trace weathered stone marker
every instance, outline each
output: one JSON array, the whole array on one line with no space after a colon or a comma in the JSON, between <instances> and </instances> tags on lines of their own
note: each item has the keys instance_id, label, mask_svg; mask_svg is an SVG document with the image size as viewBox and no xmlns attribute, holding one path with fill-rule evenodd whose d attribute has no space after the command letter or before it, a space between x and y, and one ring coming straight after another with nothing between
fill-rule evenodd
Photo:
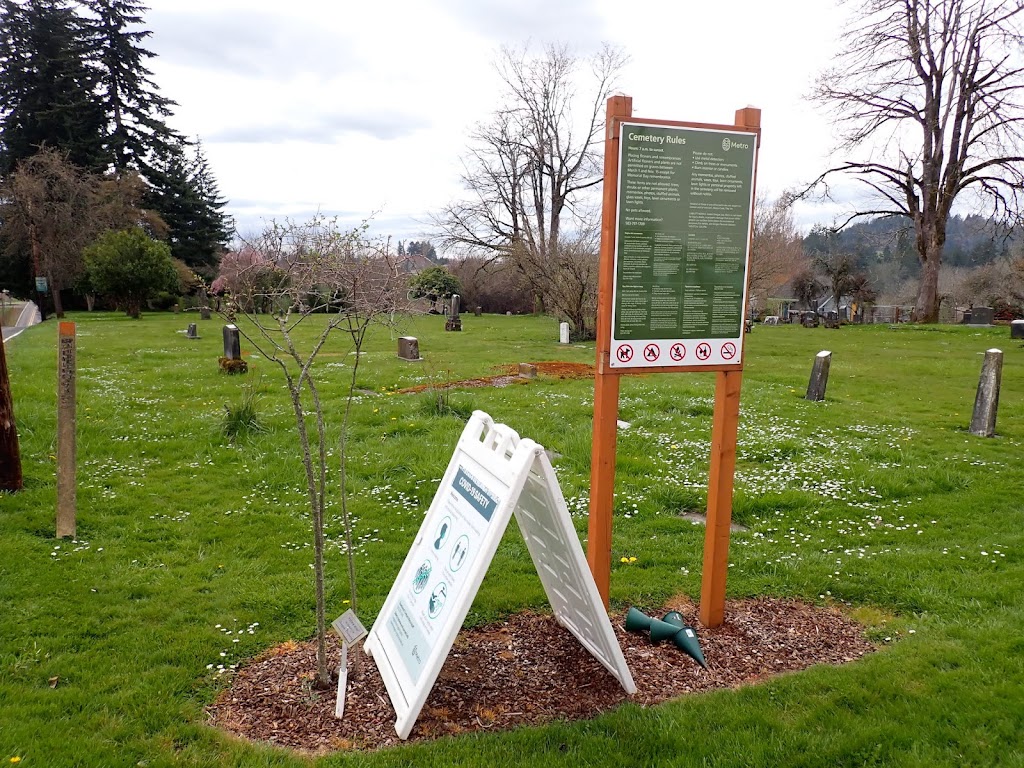
<instances>
[{"instance_id":1,"label":"weathered stone marker","mask_svg":"<svg viewBox=\"0 0 1024 768\"><path fill-rule=\"evenodd\" d=\"M410 361L421 361L419 350L418 340L416 337L407 336L398 338L398 358Z\"/></svg>"},{"instance_id":2,"label":"weathered stone marker","mask_svg":"<svg viewBox=\"0 0 1024 768\"><path fill-rule=\"evenodd\" d=\"M207 320L211 319L211 311L209 305L209 298L205 287L200 289L198 296L199 302L200 316L201 320Z\"/></svg>"},{"instance_id":3,"label":"weathered stone marker","mask_svg":"<svg viewBox=\"0 0 1024 768\"><path fill-rule=\"evenodd\" d=\"M238 328L232 324L224 325L223 331L224 357L230 360L241 360L240 340L240 336Z\"/></svg>"},{"instance_id":4,"label":"weathered stone marker","mask_svg":"<svg viewBox=\"0 0 1024 768\"><path fill-rule=\"evenodd\" d=\"M482 307L478 305L474 309L474 315L478 317L482 316Z\"/></svg>"},{"instance_id":5,"label":"weathered stone marker","mask_svg":"<svg viewBox=\"0 0 1024 768\"><path fill-rule=\"evenodd\" d=\"M187 328L186 337L190 339L196 339L200 338L197 333L197 324L193 323L190 323Z\"/></svg>"},{"instance_id":6,"label":"weathered stone marker","mask_svg":"<svg viewBox=\"0 0 1024 768\"><path fill-rule=\"evenodd\" d=\"M972 307L970 315L969 324L974 325L991 325L994 318L994 309L991 307Z\"/></svg>"},{"instance_id":7,"label":"weathered stone marker","mask_svg":"<svg viewBox=\"0 0 1024 768\"><path fill-rule=\"evenodd\" d=\"M75 324L71 322L60 322L58 340L57 425L57 493L56 534L58 538L76 536L76 353Z\"/></svg>"},{"instance_id":8,"label":"weathered stone marker","mask_svg":"<svg viewBox=\"0 0 1024 768\"><path fill-rule=\"evenodd\" d=\"M816 356L814 362L810 379L805 398L810 401L824 401L830 367L831 355L831 351L821 351Z\"/></svg>"},{"instance_id":9,"label":"weathered stone marker","mask_svg":"<svg viewBox=\"0 0 1024 768\"><path fill-rule=\"evenodd\" d=\"M1024 339L1024 320L1019 319L1011 321L1010 328L1011 333L1010 338L1013 339Z\"/></svg>"},{"instance_id":10,"label":"weathered stone marker","mask_svg":"<svg viewBox=\"0 0 1024 768\"><path fill-rule=\"evenodd\" d=\"M537 376L537 366L529 363L519 363L519 377L529 379L535 379Z\"/></svg>"},{"instance_id":11,"label":"weathered stone marker","mask_svg":"<svg viewBox=\"0 0 1024 768\"><path fill-rule=\"evenodd\" d=\"M561 322L559 327L560 329L560 344L570 344L570 339L569 324L566 322Z\"/></svg>"},{"instance_id":12,"label":"weathered stone marker","mask_svg":"<svg viewBox=\"0 0 1024 768\"><path fill-rule=\"evenodd\" d=\"M976 436L993 437L995 432L1003 358L1003 352L998 349L990 349L986 351L977 391L973 413L969 431Z\"/></svg>"},{"instance_id":13,"label":"weathered stone marker","mask_svg":"<svg viewBox=\"0 0 1024 768\"><path fill-rule=\"evenodd\" d=\"M461 298L457 293L451 296L450 309L445 328L446 331L462 331L462 326L459 313Z\"/></svg>"}]
</instances>

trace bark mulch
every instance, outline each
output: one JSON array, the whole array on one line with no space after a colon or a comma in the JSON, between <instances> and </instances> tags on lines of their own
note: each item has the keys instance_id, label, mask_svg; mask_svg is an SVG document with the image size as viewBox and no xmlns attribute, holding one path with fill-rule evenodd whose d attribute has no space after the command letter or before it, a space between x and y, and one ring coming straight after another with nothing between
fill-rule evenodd
<instances>
[{"instance_id":1,"label":"bark mulch","mask_svg":"<svg viewBox=\"0 0 1024 768\"><path fill-rule=\"evenodd\" d=\"M646 707L691 693L750 684L778 674L818 665L850 662L874 650L861 626L835 609L818 607L793 601L763 598L728 603L725 624L712 630L699 627L695 605L681 597L651 615L675 608L695 627L709 668L704 670L669 642L653 646L645 635L623 631L621 614L613 616L613 626L639 691L628 697L615 679L552 616L529 613L515 615L500 623L461 631L408 740L426 740L469 731L496 731L560 720L589 718L629 700ZM394 731L394 712L374 662L364 655L361 674L353 672L354 650L349 651L350 674L344 719L334 718L336 690L319 691L314 687L315 644L289 642L277 647L240 669L209 710L212 724L244 738L315 753L352 749L372 750L401 743ZM340 662L340 647L332 640L329 662L335 670Z\"/></svg>"}]
</instances>

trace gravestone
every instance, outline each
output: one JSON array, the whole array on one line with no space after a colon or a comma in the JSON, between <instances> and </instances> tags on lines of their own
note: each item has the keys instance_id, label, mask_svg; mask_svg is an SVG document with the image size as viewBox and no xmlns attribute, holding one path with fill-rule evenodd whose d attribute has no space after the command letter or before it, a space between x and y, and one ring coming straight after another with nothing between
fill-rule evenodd
<instances>
[{"instance_id":1,"label":"gravestone","mask_svg":"<svg viewBox=\"0 0 1024 768\"><path fill-rule=\"evenodd\" d=\"M972 307L969 323L972 325L991 325L994 317L994 311L992 307Z\"/></svg>"},{"instance_id":2,"label":"gravestone","mask_svg":"<svg viewBox=\"0 0 1024 768\"><path fill-rule=\"evenodd\" d=\"M239 329L233 324L224 325L223 332L224 357L230 360L241 360L240 339Z\"/></svg>"},{"instance_id":3,"label":"gravestone","mask_svg":"<svg viewBox=\"0 0 1024 768\"><path fill-rule=\"evenodd\" d=\"M566 322L562 322L559 327L560 331L560 344L570 344L570 337L569 324Z\"/></svg>"},{"instance_id":4,"label":"gravestone","mask_svg":"<svg viewBox=\"0 0 1024 768\"><path fill-rule=\"evenodd\" d=\"M534 379L537 377L537 369L536 365L525 363L519 363L519 378Z\"/></svg>"},{"instance_id":5,"label":"gravestone","mask_svg":"<svg viewBox=\"0 0 1024 768\"><path fill-rule=\"evenodd\" d=\"M211 319L211 311L209 305L209 298L204 286L199 292L198 296L200 307L200 316L201 320L207 320Z\"/></svg>"},{"instance_id":6,"label":"gravestone","mask_svg":"<svg viewBox=\"0 0 1024 768\"><path fill-rule=\"evenodd\" d=\"M416 337L407 336L398 338L398 358L410 361L421 361L418 342Z\"/></svg>"},{"instance_id":7,"label":"gravestone","mask_svg":"<svg viewBox=\"0 0 1024 768\"><path fill-rule=\"evenodd\" d=\"M1013 320L1010 325L1011 339L1024 339L1024 320L1017 319L1019 320Z\"/></svg>"},{"instance_id":8,"label":"gravestone","mask_svg":"<svg viewBox=\"0 0 1024 768\"><path fill-rule=\"evenodd\" d=\"M807 312L802 315L801 324L806 328L817 328L819 325L819 320L817 312Z\"/></svg>"},{"instance_id":9,"label":"gravestone","mask_svg":"<svg viewBox=\"0 0 1024 768\"><path fill-rule=\"evenodd\" d=\"M482 307L478 305L474 309L474 314L477 318L478 317L482 316Z\"/></svg>"},{"instance_id":10,"label":"gravestone","mask_svg":"<svg viewBox=\"0 0 1024 768\"><path fill-rule=\"evenodd\" d=\"M766 316L763 322L763 325L772 325L776 326L779 325L780 318L777 316L770 315Z\"/></svg>"},{"instance_id":11,"label":"gravestone","mask_svg":"<svg viewBox=\"0 0 1024 768\"><path fill-rule=\"evenodd\" d=\"M810 379L805 398L810 401L824 401L830 367L831 355L831 351L822 351L817 354L814 362Z\"/></svg>"},{"instance_id":12,"label":"gravestone","mask_svg":"<svg viewBox=\"0 0 1024 768\"><path fill-rule=\"evenodd\" d=\"M194 323L189 323L186 333L186 337L190 339L198 339L200 338L197 333L197 325Z\"/></svg>"},{"instance_id":13,"label":"gravestone","mask_svg":"<svg viewBox=\"0 0 1024 768\"><path fill-rule=\"evenodd\" d=\"M827 329L836 329L840 328L840 318L838 313L834 311L830 311L825 315L824 324Z\"/></svg>"},{"instance_id":14,"label":"gravestone","mask_svg":"<svg viewBox=\"0 0 1024 768\"><path fill-rule=\"evenodd\" d=\"M462 327L461 320L459 316L459 311L461 298L457 293L451 297L450 306L450 310L445 327L445 331L461 331Z\"/></svg>"},{"instance_id":15,"label":"gravestone","mask_svg":"<svg viewBox=\"0 0 1024 768\"><path fill-rule=\"evenodd\" d=\"M976 436L993 437L995 433L995 428L998 406L1003 354L1001 350L995 349L988 349L985 354L969 431Z\"/></svg>"},{"instance_id":16,"label":"gravestone","mask_svg":"<svg viewBox=\"0 0 1024 768\"><path fill-rule=\"evenodd\" d=\"M947 324L951 324L955 322L956 313L953 301L947 297L940 301L938 318L940 323Z\"/></svg>"}]
</instances>

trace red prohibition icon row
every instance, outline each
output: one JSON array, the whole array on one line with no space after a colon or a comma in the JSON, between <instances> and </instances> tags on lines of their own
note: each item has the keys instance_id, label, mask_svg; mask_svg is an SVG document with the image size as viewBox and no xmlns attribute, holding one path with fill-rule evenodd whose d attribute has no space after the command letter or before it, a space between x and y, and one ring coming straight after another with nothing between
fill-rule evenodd
<instances>
[{"instance_id":1,"label":"red prohibition icon row","mask_svg":"<svg viewBox=\"0 0 1024 768\"><path fill-rule=\"evenodd\" d=\"M643 347L642 352L643 359L649 363L657 362L661 356L662 350L658 344L650 343ZM684 344L676 342L671 344L668 349L668 357L674 362L680 362L684 360L687 354L687 349ZM628 363L634 358L634 347L629 344L621 344L616 348L615 355L617 360L621 363ZM693 351L698 361L705 361L709 359L712 353L712 346L706 342L700 342ZM732 342L725 342L720 349L720 355L725 360L733 360L737 353L737 346Z\"/></svg>"}]
</instances>

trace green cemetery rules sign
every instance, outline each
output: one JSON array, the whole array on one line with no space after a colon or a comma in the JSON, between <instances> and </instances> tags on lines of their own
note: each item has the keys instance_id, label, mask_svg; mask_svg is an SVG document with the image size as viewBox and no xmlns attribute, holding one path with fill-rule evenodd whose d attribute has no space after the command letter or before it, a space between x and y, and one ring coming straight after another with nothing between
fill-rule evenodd
<instances>
[{"instance_id":1,"label":"green cemetery rules sign","mask_svg":"<svg viewBox=\"0 0 1024 768\"><path fill-rule=\"evenodd\" d=\"M626 122L621 123L611 351L611 367L720 366L741 363L757 138L755 133Z\"/></svg>"}]
</instances>

